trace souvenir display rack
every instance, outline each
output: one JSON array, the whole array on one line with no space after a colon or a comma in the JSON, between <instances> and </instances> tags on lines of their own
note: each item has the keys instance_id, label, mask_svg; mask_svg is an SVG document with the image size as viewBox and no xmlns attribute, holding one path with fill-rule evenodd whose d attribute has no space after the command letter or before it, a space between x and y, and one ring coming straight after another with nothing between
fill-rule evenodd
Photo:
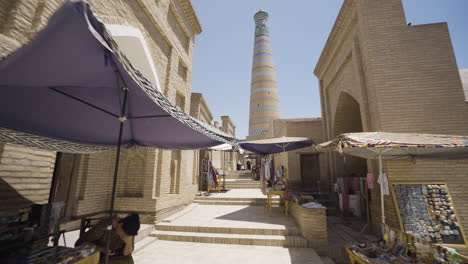
<instances>
[{"instance_id":1,"label":"souvenir display rack","mask_svg":"<svg viewBox=\"0 0 468 264\"><path fill-rule=\"evenodd\" d=\"M387 263L397 264L402 263L423 263L446 264L456 263L459 264L468 263L468 257L460 254L454 249L428 242L415 237L411 234L401 232L393 229L386 225L383 226L384 234L383 239L377 242L370 244L366 244L352 245L346 248L349 258L351 264L359 264L374 263L378 264Z\"/></svg>"},{"instance_id":2,"label":"souvenir display rack","mask_svg":"<svg viewBox=\"0 0 468 264\"><path fill-rule=\"evenodd\" d=\"M56 220L62 208L55 203L37 204L20 209L0 212L0 263L42 264L46 263L75 264L99 263L99 252L96 253L94 248L88 247L75 248L59 247L57 246L49 247L50 236L58 239L58 225Z\"/></svg>"},{"instance_id":3,"label":"souvenir display rack","mask_svg":"<svg viewBox=\"0 0 468 264\"><path fill-rule=\"evenodd\" d=\"M454 246L465 244L464 233L460 223L457 218L448 187L445 183L393 183L392 188L393 196L399 219L401 229L417 238L431 243Z\"/></svg>"}]
</instances>

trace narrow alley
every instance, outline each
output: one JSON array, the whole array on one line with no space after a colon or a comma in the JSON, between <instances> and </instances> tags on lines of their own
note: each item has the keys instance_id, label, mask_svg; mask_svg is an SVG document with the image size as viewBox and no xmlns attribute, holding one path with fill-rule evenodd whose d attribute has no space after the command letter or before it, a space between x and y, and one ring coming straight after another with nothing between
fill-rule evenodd
<instances>
[{"instance_id":1,"label":"narrow alley","mask_svg":"<svg viewBox=\"0 0 468 264\"><path fill-rule=\"evenodd\" d=\"M280 264L288 263L295 264L304 263L325 264L334 263L328 258L321 258L312 248L308 248L306 239L302 236L299 228L292 217L284 215L284 206L279 207L279 197L273 197L273 205L272 216L268 215L267 196L262 194L258 182L253 180L254 175L243 171L230 171L226 176L226 188L231 189L224 193L212 193L208 196L197 196L193 204L185 209L155 225L155 229L149 237L138 243L134 257L136 262L144 264L154 263L155 259L159 263L179 263L183 264L194 263L264 263Z\"/></svg>"}]
</instances>

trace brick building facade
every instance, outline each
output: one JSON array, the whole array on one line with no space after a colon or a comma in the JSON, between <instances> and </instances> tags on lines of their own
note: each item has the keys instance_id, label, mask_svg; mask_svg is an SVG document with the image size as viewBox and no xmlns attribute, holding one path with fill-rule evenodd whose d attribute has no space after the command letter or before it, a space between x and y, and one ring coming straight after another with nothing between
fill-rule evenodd
<instances>
[{"instance_id":1,"label":"brick building facade","mask_svg":"<svg viewBox=\"0 0 468 264\"><path fill-rule=\"evenodd\" d=\"M3 190L9 190L0 194L3 206L9 205L10 209L19 208L29 203L48 203L54 173L71 180L59 184L52 192L52 198L68 202L65 219L70 221L70 227L77 224L71 220L85 216L99 216L109 208L112 176L114 167L115 153L111 152L82 155L61 154L56 157L56 153L29 149L8 144L0 146L0 177ZM91 8L101 21L110 27L120 25L131 29L141 35L150 55L149 61L154 62L154 67L161 89L171 102L187 113L191 110L191 98L192 60L195 35L201 34L201 27L190 0L115 0L89 1ZM116 210L122 212L136 211L141 213L144 222L150 223L176 211L192 201L198 189L196 176L198 157L198 151L167 150L144 148L123 150L117 190ZM49 16L65 2L61 0L42 1L38 0L26 1L0 1L0 55L5 56L30 40L47 22ZM129 50L125 37L115 39L124 51ZM137 67L143 62L137 61L139 54L129 54L129 58ZM141 71L152 71L150 67Z\"/></svg>"},{"instance_id":2,"label":"brick building facade","mask_svg":"<svg viewBox=\"0 0 468 264\"><path fill-rule=\"evenodd\" d=\"M465 100L461 81L447 25L442 23L409 26L406 20L401 0L345 0L314 71L319 80L324 134L324 140L330 140L341 133L371 131L430 133L438 134L468 135L468 105ZM466 177L468 177L468 161L427 161L418 160L414 163L410 161L384 161L384 169L388 174L390 182L446 182L453 197L458 216L463 226L468 227L468 208L464 202L468 197ZM332 179L348 176L350 172L377 172L376 162L346 156L346 163L341 156L333 153L329 155L330 162L329 173ZM372 191L371 214L374 231L380 222L380 205L379 190ZM387 222L395 228L399 228L393 201L390 196L385 196Z\"/></svg>"},{"instance_id":3,"label":"brick building facade","mask_svg":"<svg viewBox=\"0 0 468 264\"><path fill-rule=\"evenodd\" d=\"M331 183L328 176L328 156L324 153L317 153L313 147L309 147L275 155L275 167L284 166L287 170L288 185L296 189L301 189L316 192L320 190L328 190ZM306 137L311 139L315 142L324 142L323 129L323 122L321 118L298 118L296 119L276 119L271 121L266 136L270 138L285 137Z\"/></svg>"},{"instance_id":4,"label":"brick building facade","mask_svg":"<svg viewBox=\"0 0 468 264\"><path fill-rule=\"evenodd\" d=\"M209 108L208 104L204 97L202 93L192 93L191 98L191 108L190 115L205 123L210 124L216 128L224 132L234 136L235 134L235 127L233 122L229 116L221 116L221 126L219 126L219 122L214 121L212 113ZM233 170L233 166L229 167L228 164L233 164L237 163L238 154L226 152L210 150L197 150L195 155L197 167L193 169L197 176L197 182L199 190L203 190L202 186L200 183L201 181L199 173L202 159L208 160L212 161L212 166L214 166L221 174L223 166L223 159L224 157L225 170ZM230 161L231 158L235 161Z\"/></svg>"}]
</instances>

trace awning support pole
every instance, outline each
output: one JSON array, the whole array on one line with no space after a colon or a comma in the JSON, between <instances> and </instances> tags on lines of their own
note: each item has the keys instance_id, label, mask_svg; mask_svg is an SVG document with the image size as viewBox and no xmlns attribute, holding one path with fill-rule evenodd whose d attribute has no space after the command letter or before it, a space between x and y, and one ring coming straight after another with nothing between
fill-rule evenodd
<instances>
[{"instance_id":1,"label":"awning support pole","mask_svg":"<svg viewBox=\"0 0 468 264\"><path fill-rule=\"evenodd\" d=\"M112 229L112 221L114 210L115 197L116 191L118 174L122 140L124 124L126 119L120 119L119 133L116 154L116 158L114 172L113 184L112 189L110 209L109 213L109 217L107 225L106 238L106 249L105 264L109 264L110 242L110 233ZM124 94L122 106L121 111L121 117L125 117L128 94L128 89L123 78L117 68L115 68L117 75L117 83L119 83L119 77L124 84Z\"/></svg>"},{"instance_id":2,"label":"awning support pole","mask_svg":"<svg viewBox=\"0 0 468 264\"><path fill-rule=\"evenodd\" d=\"M381 212L382 224L385 224L385 217L384 204L384 200L383 185L384 184L380 183L380 187L381 205ZM378 155L379 167L379 180L380 178L383 182L383 171L382 158L382 154L380 151Z\"/></svg>"},{"instance_id":3,"label":"awning support pole","mask_svg":"<svg viewBox=\"0 0 468 264\"><path fill-rule=\"evenodd\" d=\"M223 161L223 191L225 191L225 181L226 177L225 170L225 151L222 151Z\"/></svg>"}]
</instances>

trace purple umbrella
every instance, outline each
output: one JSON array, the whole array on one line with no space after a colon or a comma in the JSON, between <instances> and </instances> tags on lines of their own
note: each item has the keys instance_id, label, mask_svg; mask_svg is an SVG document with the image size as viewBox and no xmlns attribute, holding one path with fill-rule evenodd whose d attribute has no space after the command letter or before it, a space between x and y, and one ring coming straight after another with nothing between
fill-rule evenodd
<instances>
[{"instance_id":1,"label":"purple umbrella","mask_svg":"<svg viewBox=\"0 0 468 264\"><path fill-rule=\"evenodd\" d=\"M278 137L280 138L263 139L259 140L245 141L239 143L240 147L258 154L264 155L277 153L289 151L307 147L311 146L313 143L313 141L307 138L303 137Z\"/></svg>"},{"instance_id":2,"label":"purple umbrella","mask_svg":"<svg viewBox=\"0 0 468 264\"><path fill-rule=\"evenodd\" d=\"M31 41L3 60L0 64L0 141L64 152L88 152L102 149L117 148L117 154L111 202L110 215L113 213L120 152L121 147L140 146L173 149L193 149L206 148L225 143L236 145L236 139L214 128L201 123L178 109L167 100L159 90L136 70L119 50L117 45L103 25L83 2L68 2L51 17L47 26Z\"/></svg>"}]
</instances>

